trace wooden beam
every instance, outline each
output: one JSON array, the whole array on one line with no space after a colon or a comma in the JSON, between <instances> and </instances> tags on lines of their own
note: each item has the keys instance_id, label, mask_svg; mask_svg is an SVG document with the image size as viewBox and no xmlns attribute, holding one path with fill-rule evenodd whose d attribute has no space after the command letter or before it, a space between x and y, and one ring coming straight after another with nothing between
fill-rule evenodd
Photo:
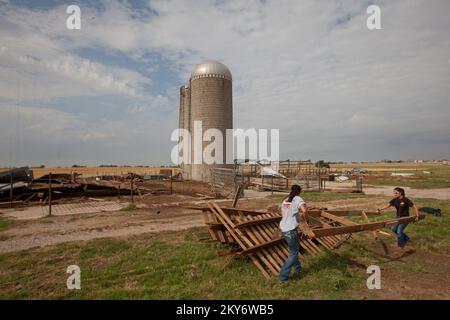
<instances>
[{"instance_id":1,"label":"wooden beam","mask_svg":"<svg viewBox=\"0 0 450 320\"><path fill-rule=\"evenodd\" d=\"M356 210L324 210L327 212L334 215L339 216L360 216L363 211L364 211L366 215L379 215L380 213L376 211L372 211Z\"/></svg>"},{"instance_id":2,"label":"wooden beam","mask_svg":"<svg viewBox=\"0 0 450 320\"><path fill-rule=\"evenodd\" d=\"M266 248L282 243L283 240L284 242L284 238L279 238L272 240L249 248L238 253L240 255L246 255L251 254Z\"/></svg>"},{"instance_id":3,"label":"wooden beam","mask_svg":"<svg viewBox=\"0 0 450 320\"><path fill-rule=\"evenodd\" d=\"M225 226L223 224L214 222L207 222L204 224L211 228L217 229L221 229L226 230Z\"/></svg>"},{"instance_id":4,"label":"wooden beam","mask_svg":"<svg viewBox=\"0 0 450 320\"><path fill-rule=\"evenodd\" d=\"M241 233L238 228L234 230L232 221L226 216L221 208L217 204L213 202L214 203L207 203L210 209L215 215L224 225L226 227L230 234L236 241L240 246L244 250L249 247L241 240ZM257 267L261 272L266 279L270 279L270 275L266 271L261 265L254 255L250 254L250 258ZM264 256L258 255L259 258L268 266L270 265L266 260ZM278 275L277 271L270 266L270 271L276 275Z\"/></svg>"},{"instance_id":5,"label":"wooden beam","mask_svg":"<svg viewBox=\"0 0 450 320\"><path fill-rule=\"evenodd\" d=\"M362 218L365 224L366 223L370 223L370 222L367 215L366 214L364 210L361 213ZM374 237L375 241L376 240L378 239L377 232L378 231L372 231L372 233Z\"/></svg>"},{"instance_id":6,"label":"wooden beam","mask_svg":"<svg viewBox=\"0 0 450 320\"><path fill-rule=\"evenodd\" d=\"M248 227L252 226L257 225L274 222L277 222L281 220L281 217L276 216L276 217L263 218L255 220L248 221L242 222L235 224L235 228L239 228Z\"/></svg>"},{"instance_id":7,"label":"wooden beam","mask_svg":"<svg viewBox=\"0 0 450 320\"><path fill-rule=\"evenodd\" d=\"M369 223L355 225L353 226L347 226L327 228L313 229L316 237L321 237L335 235L360 232L365 231L380 229L392 225L400 223L400 224L409 223L415 221L415 215L410 217L406 217L387 220ZM425 215L420 215L419 219L421 220L425 218Z\"/></svg>"},{"instance_id":8,"label":"wooden beam","mask_svg":"<svg viewBox=\"0 0 450 320\"><path fill-rule=\"evenodd\" d=\"M267 211L260 211L244 210L235 208L225 207L221 207L222 211L229 214L237 214L241 213L245 215L260 215L267 214Z\"/></svg>"},{"instance_id":9,"label":"wooden beam","mask_svg":"<svg viewBox=\"0 0 450 320\"><path fill-rule=\"evenodd\" d=\"M242 189L242 184L239 184L237 188L236 189L236 193L233 200L232 207L235 208L239 199Z\"/></svg>"},{"instance_id":10,"label":"wooden beam","mask_svg":"<svg viewBox=\"0 0 450 320\"><path fill-rule=\"evenodd\" d=\"M337 222L338 222L346 226L354 226L359 225L358 223L351 221L342 217L336 216L325 211L321 211L321 216L334 221Z\"/></svg>"},{"instance_id":11,"label":"wooden beam","mask_svg":"<svg viewBox=\"0 0 450 320\"><path fill-rule=\"evenodd\" d=\"M372 232L374 239L380 243L384 251L385 255L388 255L389 253L388 247L383 240L384 239L378 238L378 236L379 230L374 231L372 231ZM369 223L369 220L365 212L363 210L361 214L365 223Z\"/></svg>"},{"instance_id":12,"label":"wooden beam","mask_svg":"<svg viewBox=\"0 0 450 320\"><path fill-rule=\"evenodd\" d=\"M245 215L259 215L268 213L265 211L245 210L231 207L219 207L226 213L237 213L241 212ZM363 210L325 210L329 213L339 217L348 216L360 216L362 211ZM308 215L312 217L320 217L322 210L311 209L313 210L308 210ZM199 210L210 209L206 206L183 206L183 208L190 209ZM364 211L368 215L379 215L379 213L375 211L371 212L372 211Z\"/></svg>"}]
</instances>

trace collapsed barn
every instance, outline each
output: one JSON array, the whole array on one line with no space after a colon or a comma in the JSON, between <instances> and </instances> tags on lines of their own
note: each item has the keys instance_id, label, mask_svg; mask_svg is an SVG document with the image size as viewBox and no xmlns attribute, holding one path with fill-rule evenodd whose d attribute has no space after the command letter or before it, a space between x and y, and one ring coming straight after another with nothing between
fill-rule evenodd
<instances>
[{"instance_id":1,"label":"collapsed barn","mask_svg":"<svg viewBox=\"0 0 450 320\"><path fill-rule=\"evenodd\" d=\"M164 184L157 182L166 180L177 181L178 177L168 173L150 176L146 176L129 173L127 175L83 177L73 171L71 174L47 174L34 179L33 175L33 171L27 167L13 169L0 173L0 207L15 206L36 203L44 204L50 201L56 202L61 199L83 197L106 196L137 195L170 193L171 189Z\"/></svg>"}]
</instances>

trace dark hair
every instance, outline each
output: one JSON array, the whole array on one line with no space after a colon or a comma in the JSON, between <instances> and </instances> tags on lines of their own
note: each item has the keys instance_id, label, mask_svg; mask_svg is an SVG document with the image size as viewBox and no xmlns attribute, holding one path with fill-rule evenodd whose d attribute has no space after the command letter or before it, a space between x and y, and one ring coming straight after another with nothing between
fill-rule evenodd
<instances>
[{"instance_id":1,"label":"dark hair","mask_svg":"<svg viewBox=\"0 0 450 320\"><path fill-rule=\"evenodd\" d=\"M405 195L405 190L403 188L397 187L393 189L398 192L404 197Z\"/></svg>"},{"instance_id":2,"label":"dark hair","mask_svg":"<svg viewBox=\"0 0 450 320\"><path fill-rule=\"evenodd\" d=\"M295 198L294 197L299 195L302 189L301 186L295 184L291 186L291 191L288 197L287 202L293 202L291 201Z\"/></svg>"}]
</instances>

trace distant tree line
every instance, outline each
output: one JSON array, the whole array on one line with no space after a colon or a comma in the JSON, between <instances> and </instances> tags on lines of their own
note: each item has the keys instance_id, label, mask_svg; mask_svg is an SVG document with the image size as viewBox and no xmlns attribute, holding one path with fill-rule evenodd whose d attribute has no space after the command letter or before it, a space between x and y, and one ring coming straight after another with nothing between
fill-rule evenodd
<instances>
[{"instance_id":1,"label":"distant tree line","mask_svg":"<svg viewBox=\"0 0 450 320\"><path fill-rule=\"evenodd\" d=\"M323 161L325 160L320 160L316 162L315 165L316 168L330 168L330 163L328 162Z\"/></svg>"}]
</instances>

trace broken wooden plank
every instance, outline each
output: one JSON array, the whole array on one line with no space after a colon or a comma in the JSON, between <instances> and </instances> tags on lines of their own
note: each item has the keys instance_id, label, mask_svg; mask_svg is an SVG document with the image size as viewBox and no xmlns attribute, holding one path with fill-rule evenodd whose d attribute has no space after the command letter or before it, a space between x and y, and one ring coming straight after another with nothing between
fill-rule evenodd
<instances>
[{"instance_id":1,"label":"broken wooden plank","mask_svg":"<svg viewBox=\"0 0 450 320\"><path fill-rule=\"evenodd\" d=\"M372 230L383 228L392 225L400 223L409 223L415 221L415 216L410 216L412 217L407 217L394 219L383 221L361 224L350 226L346 226L326 228L314 229L315 236L318 237L337 235L349 233L353 233ZM420 215L419 219L421 220L425 218L425 215Z\"/></svg>"},{"instance_id":2,"label":"broken wooden plank","mask_svg":"<svg viewBox=\"0 0 450 320\"><path fill-rule=\"evenodd\" d=\"M377 211L373 211L355 210L322 210L337 216L360 216L362 211L364 211L366 215L377 215L381 214Z\"/></svg>"},{"instance_id":3,"label":"broken wooden plank","mask_svg":"<svg viewBox=\"0 0 450 320\"><path fill-rule=\"evenodd\" d=\"M342 217L337 216L329 213L325 211L321 211L321 216L334 221L337 222L338 222L346 226L352 226L359 225L358 223L351 221Z\"/></svg>"},{"instance_id":4,"label":"broken wooden plank","mask_svg":"<svg viewBox=\"0 0 450 320\"><path fill-rule=\"evenodd\" d=\"M236 193L235 193L232 205L233 208L237 207L236 206L242 191L243 186L241 185L243 184L239 184L237 188L236 189Z\"/></svg>"},{"instance_id":5,"label":"broken wooden plank","mask_svg":"<svg viewBox=\"0 0 450 320\"><path fill-rule=\"evenodd\" d=\"M237 223L235 226L235 228L240 228L249 227L261 224L264 224L272 222L277 222L281 220L281 217L269 217L267 218L263 218L255 220L253 220Z\"/></svg>"},{"instance_id":6,"label":"broken wooden plank","mask_svg":"<svg viewBox=\"0 0 450 320\"><path fill-rule=\"evenodd\" d=\"M283 238L279 238L271 241L248 248L239 253L241 255L247 255L258 251L259 250L278 244L283 242L284 240Z\"/></svg>"},{"instance_id":7,"label":"broken wooden plank","mask_svg":"<svg viewBox=\"0 0 450 320\"><path fill-rule=\"evenodd\" d=\"M242 234L239 229L233 229L234 224L226 215L217 204L213 202L214 203L208 203L208 205L211 210L216 216L226 227L230 234L236 241L240 245L243 250L247 249L252 245ZM277 270L273 268L270 262L260 253L256 253L257 257L258 256L274 275L278 276ZM250 258L267 279L271 279L269 275L265 270L259 263L259 262L254 255L250 255Z\"/></svg>"}]
</instances>

